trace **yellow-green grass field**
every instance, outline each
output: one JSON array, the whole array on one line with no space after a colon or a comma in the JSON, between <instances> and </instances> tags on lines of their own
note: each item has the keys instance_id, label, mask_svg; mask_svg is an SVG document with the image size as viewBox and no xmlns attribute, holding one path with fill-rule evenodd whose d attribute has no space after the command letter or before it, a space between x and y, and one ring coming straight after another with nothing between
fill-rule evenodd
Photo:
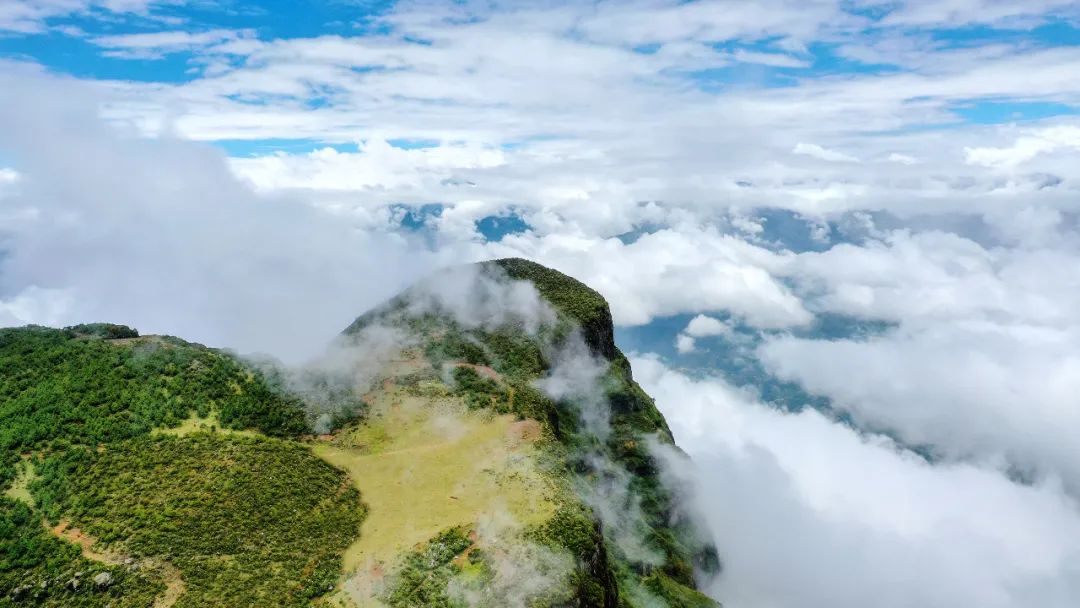
<instances>
[{"instance_id":1,"label":"yellow-green grass field","mask_svg":"<svg viewBox=\"0 0 1080 608\"><path fill-rule=\"evenodd\" d=\"M540 424L506 415L468 411L458 398L447 396L415 396L388 383L370 400L371 410L365 423L331 440L314 443L314 453L349 473L369 509L358 539L344 555L346 580L335 600L342 605L377 606L383 576L391 572L400 555L452 526L473 526L492 517L508 518L520 525L543 523L555 512L556 485L538 471L535 458L541 433Z\"/></svg>"},{"instance_id":2,"label":"yellow-green grass field","mask_svg":"<svg viewBox=\"0 0 1080 608\"><path fill-rule=\"evenodd\" d=\"M5 496L11 499L21 501L30 506L34 506L34 501L28 487L36 477L36 473L33 463L28 459L24 459L18 465L18 469L17 476L12 485L4 492Z\"/></svg>"}]
</instances>

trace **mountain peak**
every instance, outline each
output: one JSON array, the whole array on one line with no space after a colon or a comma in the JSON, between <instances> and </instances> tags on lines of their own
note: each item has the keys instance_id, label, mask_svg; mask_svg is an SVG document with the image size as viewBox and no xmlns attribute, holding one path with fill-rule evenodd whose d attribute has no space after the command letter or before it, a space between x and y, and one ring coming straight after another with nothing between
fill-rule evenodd
<instances>
[{"instance_id":1,"label":"mountain peak","mask_svg":"<svg viewBox=\"0 0 1080 608\"><path fill-rule=\"evenodd\" d=\"M584 283L556 270L522 258L504 258L479 263L479 267L497 269L513 280L531 282L543 297L555 307L579 323L587 343L595 353L609 360L614 360L621 356L615 345L613 324L609 305L602 295Z\"/></svg>"},{"instance_id":2,"label":"mountain peak","mask_svg":"<svg viewBox=\"0 0 1080 608\"><path fill-rule=\"evenodd\" d=\"M682 509L678 489L663 482L663 461L674 453L666 423L614 344L610 310L600 294L571 277L527 260L505 259L445 269L357 319L321 358L295 369L170 338L131 339L139 333L125 326L94 324L65 329L0 330L0 393L9 397L0 403L0 512L17 526L0 529L0 555L16 554L19 567L0 571L0 596L50 606L221 605L324 605L406 607L588 606L600 608L715 607L695 586L719 568L715 550L696 535L693 519Z\"/></svg>"}]
</instances>

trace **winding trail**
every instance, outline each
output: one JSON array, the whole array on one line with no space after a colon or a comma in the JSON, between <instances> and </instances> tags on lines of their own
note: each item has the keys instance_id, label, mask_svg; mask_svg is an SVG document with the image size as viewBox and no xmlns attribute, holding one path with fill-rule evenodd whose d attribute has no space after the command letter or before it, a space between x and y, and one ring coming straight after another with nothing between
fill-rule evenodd
<instances>
[{"instance_id":1,"label":"winding trail","mask_svg":"<svg viewBox=\"0 0 1080 608\"><path fill-rule=\"evenodd\" d=\"M89 560L112 566L117 566L134 563L134 558L106 549L99 549L96 539L77 528L71 527L70 522L63 520L55 527L46 526L51 534L63 540L79 546L83 557ZM139 566L155 571L161 575L166 588L165 592L156 597L152 608L171 608L183 594L186 588L180 571L170 563L164 560L147 558Z\"/></svg>"}]
</instances>

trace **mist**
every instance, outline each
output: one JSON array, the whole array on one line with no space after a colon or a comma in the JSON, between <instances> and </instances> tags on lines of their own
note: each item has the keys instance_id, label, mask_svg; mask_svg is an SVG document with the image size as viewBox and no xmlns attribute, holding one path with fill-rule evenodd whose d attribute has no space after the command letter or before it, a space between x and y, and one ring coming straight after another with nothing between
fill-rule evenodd
<instances>
[{"instance_id":1,"label":"mist","mask_svg":"<svg viewBox=\"0 0 1080 608\"><path fill-rule=\"evenodd\" d=\"M288 195L258 195L229 171L225 155L214 147L168 136L150 139L100 118L94 104L105 99L90 85L48 75L32 67L7 64L0 72L0 155L14 158L19 178L3 196L3 220L0 229L0 322L10 325L34 323L57 326L102 321L134 326L144 334L161 333L245 352L266 353L294 364L314 356L357 315L391 296L425 274L454 260L452 251L435 252L393 230L386 217L336 213Z\"/></svg>"}]
</instances>

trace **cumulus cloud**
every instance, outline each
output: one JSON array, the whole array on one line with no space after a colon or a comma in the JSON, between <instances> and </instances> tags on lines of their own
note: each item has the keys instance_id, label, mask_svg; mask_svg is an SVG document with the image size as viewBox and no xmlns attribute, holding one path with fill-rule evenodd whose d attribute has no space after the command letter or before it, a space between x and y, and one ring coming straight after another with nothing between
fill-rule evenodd
<instances>
[{"instance_id":1,"label":"cumulus cloud","mask_svg":"<svg viewBox=\"0 0 1080 608\"><path fill-rule=\"evenodd\" d=\"M730 335L732 331L730 324L710 316L702 315L696 315L688 324L684 331L685 334L695 338L700 337L708 337Z\"/></svg>"},{"instance_id":2,"label":"cumulus cloud","mask_svg":"<svg viewBox=\"0 0 1080 608\"><path fill-rule=\"evenodd\" d=\"M859 162L857 158L834 150L830 150L816 144L800 142L791 150L795 154L810 156L822 160L833 162L848 162L850 163Z\"/></svg>"},{"instance_id":3,"label":"cumulus cloud","mask_svg":"<svg viewBox=\"0 0 1080 608\"><path fill-rule=\"evenodd\" d=\"M889 154L888 159L890 162L894 162L906 165L911 165L918 164L919 161L914 157L909 155L894 152Z\"/></svg>"},{"instance_id":4,"label":"cumulus cloud","mask_svg":"<svg viewBox=\"0 0 1080 608\"><path fill-rule=\"evenodd\" d=\"M820 253L802 253L786 268L811 310L891 322L894 328L878 336L826 340L816 336L775 335L764 342L757 355L769 371L830 399L834 408L846 412L864 427L887 431L909 445L920 446L946 461L971 461L1035 479L1061 478L1074 496L1080 488L1080 471L1072 438L1080 427L1078 412L1071 404L1080 353L1076 347L1080 321L1080 279L1076 272L1077 246L1069 217L1047 209L1023 208L968 229L968 237L940 230L887 232L858 245L842 244Z\"/></svg>"},{"instance_id":5,"label":"cumulus cloud","mask_svg":"<svg viewBox=\"0 0 1080 608\"><path fill-rule=\"evenodd\" d=\"M862 435L810 409L798 414L782 413L758 402L754 395L715 379L692 379L648 357L631 360L637 376L671 423L677 442L693 459L693 467L673 458L671 473L696 486L698 511L705 517L720 549L724 570L711 592L730 606L885 607L978 605L990 607L1071 606L1080 591L1080 522L1076 502L1051 481L1030 486L1016 484L997 471L964 464L934 466L881 435Z\"/></svg>"},{"instance_id":6,"label":"cumulus cloud","mask_svg":"<svg viewBox=\"0 0 1080 608\"><path fill-rule=\"evenodd\" d=\"M408 149L392 146L385 139L371 138L359 144L357 152L341 152L329 147L293 157L285 154L231 159L230 163L236 173L261 190L286 190L290 189L358 191L373 189L414 190L413 199L427 202L443 182L453 179L457 172L473 169L496 167L506 163L505 154L497 148L475 144L454 144Z\"/></svg>"},{"instance_id":7,"label":"cumulus cloud","mask_svg":"<svg viewBox=\"0 0 1080 608\"><path fill-rule=\"evenodd\" d=\"M555 235L541 240L528 236L510 237L485 249L497 254L517 253L535 259L578 278L602 293L609 300L616 323L628 325L645 324L655 317L702 310L728 310L754 326L772 328L792 327L808 323L813 318L793 293L768 270L778 271L790 262L790 256L753 245L737 237L720 233L715 227L700 227L689 225L645 235L628 244L614 237L601 240Z\"/></svg>"},{"instance_id":8,"label":"cumulus cloud","mask_svg":"<svg viewBox=\"0 0 1080 608\"><path fill-rule=\"evenodd\" d=\"M19 211L18 220L4 226L4 257L0 259L0 302L16 322L62 324L91 321L112 321L130 324L146 332L167 332L216 345L268 352L293 359L314 353L356 315L389 296L443 261L395 234L356 227L349 220L284 197L259 197L234 178L220 153L206 146L172 139L147 140L106 126L83 100L95 96L90 88L26 71L6 74L0 87L0 148L20 152L18 191L4 199L6 209Z\"/></svg>"},{"instance_id":9,"label":"cumulus cloud","mask_svg":"<svg viewBox=\"0 0 1080 608\"><path fill-rule=\"evenodd\" d=\"M821 253L803 253L784 270L801 285L800 292L813 298L818 309L870 318L926 323L936 320L1000 320L1062 327L1073 323L1080 293L1076 287L1080 279L1073 265L1067 262L1078 254L1063 217L1048 209L1048 213L1020 208L988 225L976 225L967 237L952 231L934 230L915 232L900 230L884 234L881 239L868 239L863 245L841 244ZM1002 247L978 242L1020 238L1024 246Z\"/></svg>"},{"instance_id":10,"label":"cumulus cloud","mask_svg":"<svg viewBox=\"0 0 1080 608\"><path fill-rule=\"evenodd\" d=\"M682 332L677 335L675 341L676 351L680 354L688 354L699 351L697 343L697 338L708 338L720 336L731 339L735 339L730 322L722 321L713 317L699 314L690 321Z\"/></svg>"},{"instance_id":11,"label":"cumulus cloud","mask_svg":"<svg viewBox=\"0 0 1080 608\"><path fill-rule=\"evenodd\" d=\"M1029 134L1017 138L1010 147L973 147L964 149L966 163L994 168L1012 169L1042 154L1050 153L1060 149L1080 151L1080 127L1068 125L1041 128Z\"/></svg>"},{"instance_id":12,"label":"cumulus cloud","mask_svg":"<svg viewBox=\"0 0 1080 608\"><path fill-rule=\"evenodd\" d=\"M1003 205L1036 199L1052 204L1073 184L1067 168L1076 164L1068 147L1038 153L1062 183L1048 189L1046 179L1022 175L1003 181L999 149L1009 149L1018 135L1003 125L956 125L955 106L1018 98L1069 105L1077 102L1080 55L1073 48L1031 48L1006 44L955 48L923 43L908 31L919 3L896 3L887 13L888 38L907 41L907 46L888 46L866 32L869 17L834 1L747 3L649 1L587 5L573 2L476 4L402 3L376 20L386 33L362 37L324 36L297 39L225 41L213 47L236 58L187 83L109 82L108 117L151 133L170 132L197 139L313 139L325 142L425 141L434 147L409 154L306 152L236 160L235 170L262 188L365 192L365 204L377 198L518 205L542 215L536 228L610 236L641 201L664 201L693 208L784 206L814 215L863 208L908 212L970 209L976 197L994 196L978 204ZM776 74L735 73L730 87L707 72L739 58L775 64L807 60L808 42L878 53L866 62L910 69L848 73L842 78L805 78L785 87L761 86ZM984 23L1003 3L967 3L946 9L955 23ZM1060 5L1010 3L1006 14L1047 16ZM1053 127L1075 129L1075 118L1062 117ZM173 31L148 34L173 44ZM723 39L735 49L722 52L714 48ZM742 35L759 43L744 49ZM950 130L918 128L948 123ZM554 92L550 82L568 83Z\"/></svg>"},{"instance_id":13,"label":"cumulus cloud","mask_svg":"<svg viewBox=\"0 0 1080 608\"><path fill-rule=\"evenodd\" d=\"M692 337L685 334L679 334L676 338L675 344L676 350L679 354L688 354L696 351L697 349L696 340Z\"/></svg>"},{"instance_id":14,"label":"cumulus cloud","mask_svg":"<svg viewBox=\"0 0 1080 608\"><path fill-rule=\"evenodd\" d=\"M171 31L96 39L114 52L159 54L202 50L231 57L180 83L117 81L76 84L15 64L0 64L0 162L0 269L0 324L110 320L244 350L298 353L321 346L354 316L442 263L515 255L533 258L589 283L608 298L617 324L640 326L670 315L725 315L696 317L675 338L678 352L704 352L735 322L766 335L757 356L765 371L824 397L852 423L893 437L860 434L814 411L782 416L721 381L688 379L647 360L635 360L698 466L697 483L729 568L714 592L733 606L1064 606L1080 595L1077 583L1077 417L1074 402L1080 303L1077 225L1080 54L1075 47L1034 44L1022 33L1039 24L1077 16L1070 2L963 0L883 3L751 2L635 2L401 3L376 19L376 35L271 40L221 32ZM142 0L17 0L0 4L0 30L40 31L62 15L150 14L159 3ZM205 140L315 139L315 150L234 158L178 138ZM1017 101L1057 110L1058 116L1009 124L958 123L958 110ZM1020 29L995 44L951 44L926 29L938 24ZM814 335L817 322L837 317L886 323L891 329L870 337ZM493 244L478 236L475 221L512 210L531 228ZM421 242L394 228L404 205L442 204ZM828 76L813 71L820 47L866 68ZM550 390L573 391L591 378L580 369L553 377ZM530 301L525 291L498 302L509 307ZM460 292L449 299L466 309L476 304ZM917 445L935 461L924 461L901 444Z\"/></svg>"},{"instance_id":15,"label":"cumulus cloud","mask_svg":"<svg viewBox=\"0 0 1080 608\"><path fill-rule=\"evenodd\" d=\"M1075 329L1058 330L1028 326L968 322L942 325L920 330L900 330L875 339L833 341L780 338L767 343L760 352L763 361L782 378L797 381L812 392L830 397L835 407L852 414L861 424L894 432L908 444L930 446L933 453L951 459L970 459L1038 478L1063 477L1072 493L1080 492L1080 452L1074 438L1080 426L1080 411L1070 406L1080 385L1080 356L1075 347L1079 335Z\"/></svg>"}]
</instances>

